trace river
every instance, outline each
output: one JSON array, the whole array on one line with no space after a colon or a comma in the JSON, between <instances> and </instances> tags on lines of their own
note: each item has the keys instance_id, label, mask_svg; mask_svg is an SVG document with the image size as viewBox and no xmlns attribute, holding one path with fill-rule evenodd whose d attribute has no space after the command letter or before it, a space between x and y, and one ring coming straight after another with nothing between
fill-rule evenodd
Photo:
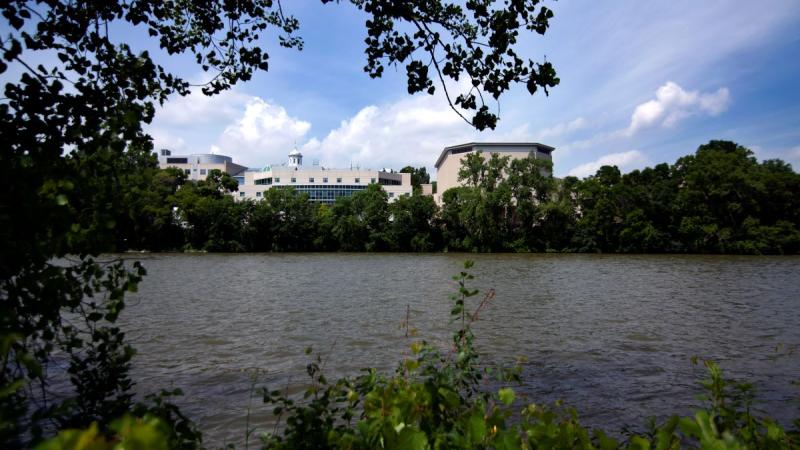
<instances>
[{"instance_id":1,"label":"river","mask_svg":"<svg viewBox=\"0 0 800 450\"><path fill-rule=\"evenodd\" d=\"M423 338L446 350L451 332L448 295L456 291L452 278L466 258L475 261L473 286L483 292L493 287L497 295L475 328L478 349L492 363L508 365L523 356L523 385L516 390L531 402L562 400L578 408L584 423L618 432L625 426L641 430L646 417L692 412L704 368L691 362L692 356L716 360L729 376L755 382L761 407L784 423L800 415L796 402L800 389L790 383L800 378L800 257L781 257L582 255L348 254L147 254L135 257L149 270L137 293L130 295L121 323L137 350L133 373L138 392L145 393L161 388L180 387L186 394L176 401L203 430L207 446L243 441L247 413L258 432L272 430L268 412L257 396L251 400L252 386L296 390L305 383L306 346L323 356L328 377L357 374L364 366L392 370L414 340ZM402 325L408 311L410 326L418 331L418 338L406 338Z\"/></svg>"}]
</instances>

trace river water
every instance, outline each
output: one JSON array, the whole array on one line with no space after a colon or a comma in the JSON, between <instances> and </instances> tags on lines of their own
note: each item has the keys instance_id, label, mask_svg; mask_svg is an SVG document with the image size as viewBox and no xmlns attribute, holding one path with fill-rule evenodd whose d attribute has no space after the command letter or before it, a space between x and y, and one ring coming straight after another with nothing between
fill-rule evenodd
<instances>
[{"instance_id":1,"label":"river water","mask_svg":"<svg viewBox=\"0 0 800 450\"><path fill-rule=\"evenodd\" d=\"M457 289L452 277L465 259L475 260L473 287L496 290L496 296L475 327L478 349L492 363L507 365L524 356L523 385L516 389L529 401L546 402L562 399L578 409L584 423L618 432L627 427L640 431L647 417L692 413L704 368L691 363L692 356L717 361L729 376L756 383L760 407L785 423L800 416L800 391L791 381L800 380L800 257L575 255L351 254L156 254L137 256L149 271L137 294L131 294L121 323L139 352L134 360L134 375L139 393L180 386L186 394L176 402L203 428L207 446L243 441L246 415L258 432L272 430L268 410L257 397L251 400L252 386L297 390L305 384L306 346L323 355L327 377L357 374L364 367L393 370L413 340L423 338L446 350L450 341L449 295ZM418 338L407 338L401 325L408 313L410 325L418 331Z\"/></svg>"}]
</instances>

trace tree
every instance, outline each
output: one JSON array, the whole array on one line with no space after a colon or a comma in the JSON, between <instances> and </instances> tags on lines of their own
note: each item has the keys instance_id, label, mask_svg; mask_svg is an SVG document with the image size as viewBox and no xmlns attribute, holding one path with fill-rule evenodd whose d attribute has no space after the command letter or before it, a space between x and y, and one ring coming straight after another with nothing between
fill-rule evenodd
<instances>
[{"instance_id":1,"label":"tree","mask_svg":"<svg viewBox=\"0 0 800 450\"><path fill-rule=\"evenodd\" d=\"M532 95L541 88L546 93L559 82L552 64L546 61L538 63L520 58L514 48L521 31L532 31L543 35L546 31L553 13L548 7L539 6L540 0L508 0L499 5L493 0L467 2L463 5L456 2L415 0L398 2L391 0L350 0L359 8L372 16L367 22L367 64L364 69L372 77L380 77L387 65L394 66L407 62L406 67L409 94L424 92L433 95L436 89L433 79L437 79L451 108L468 123L480 130L495 127L498 116L490 111L487 102L489 96L496 100L515 83L523 83ZM458 82L461 77L467 78L470 89L452 98L446 79ZM470 120L462 111L476 111Z\"/></svg>"},{"instance_id":2,"label":"tree","mask_svg":"<svg viewBox=\"0 0 800 450\"><path fill-rule=\"evenodd\" d=\"M394 249L401 251L428 252L441 249L441 234L436 217L438 210L432 196L423 195L416 191L412 196L403 195L388 206L392 217L389 231Z\"/></svg>"},{"instance_id":3,"label":"tree","mask_svg":"<svg viewBox=\"0 0 800 450\"><path fill-rule=\"evenodd\" d=\"M257 70L268 70L269 55L261 49L260 37L275 30L280 46L301 49L304 41L295 35L300 23L271 0L211 2L10 0L1 3L2 25L0 72L9 76L0 105L0 208L0 336L3 364L0 370L0 412L4 425L0 430L0 447L17 447L27 435L36 441L41 435L40 422L81 427L96 419L105 430L114 413L131 407L127 366L132 353L114 322L124 306L124 292L135 289L145 269L117 262L102 263L90 256L130 246L119 238L121 229L133 234L174 228L166 202L139 203L144 219L125 210L151 176L146 174L132 184L140 187L127 192L119 189L140 168L154 169L144 158L153 148L142 126L152 120L156 107L174 95L187 95L191 86L182 76L166 69L148 52L136 51L113 31L132 27L146 32L169 54L190 54L202 70L210 73L210 80L200 87L210 96L251 78ZM544 33L553 14L536 0L511 0L496 8L493 2L467 2L465 6L442 1L352 0L353 5L369 13L366 72L377 78L386 66L406 64L409 93L436 91L428 72L432 67L453 110L476 111L470 122L478 129L495 126L497 118L484 103L484 93L497 99L515 83L525 83L531 94L559 83L551 64L522 60L514 50L521 30ZM44 401L37 404L37 392L45 392L49 381L43 368L58 350L72 358L76 394L95 392L106 399L78 394L57 406ZM202 244L227 249L240 240L225 235L239 206L201 193L193 206L221 220L208 222L209 239ZM280 226L306 224L308 209L286 209ZM444 82L469 77L471 90L452 99ZM176 187L181 181L151 178L180 198L193 188ZM62 314L80 314L84 320L78 330L63 326ZM198 187L225 190L230 185L222 179ZM24 431L19 418L29 413L33 420L32 430ZM74 263L58 265L53 260L75 254ZM296 201L287 193L274 193L278 200ZM292 239L276 248L292 248L299 243ZM40 54L48 55L41 64L33 64Z\"/></svg>"},{"instance_id":4,"label":"tree","mask_svg":"<svg viewBox=\"0 0 800 450\"><path fill-rule=\"evenodd\" d=\"M332 213L335 223L332 230L339 243L339 249L347 251L384 251L389 250L391 246L387 230L389 217L388 194L379 184L371 184L365 189L355 193L350 197L339 197L333 207Z\"/></svg>"},{"instance_id":5,"label":"tree","mask_svg":"<svg viewBox=\"0 0 800 450\"><path fill-rule=\"evenodd\" d=\"M676 208L680 221L676 231L689 250L694 252L779 253L798 249L798 234L797 197L800 193L799 176L791 171L790 166L770 160L760 165L750 150L731 141L711 141L697 148L696 154L678 159L674 169L680 188L676 198Z\"/></svg>"}]
</instances>

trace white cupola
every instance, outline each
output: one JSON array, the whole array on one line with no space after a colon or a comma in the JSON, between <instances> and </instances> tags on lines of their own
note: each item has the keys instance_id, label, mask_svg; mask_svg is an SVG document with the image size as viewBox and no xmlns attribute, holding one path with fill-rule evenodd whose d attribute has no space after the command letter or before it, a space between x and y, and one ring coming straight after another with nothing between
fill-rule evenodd
<instances>
[{"instance_id":1,"label":"white cupola","mask_svg":"<svg viewBox=\"0 0 800 450\"><path fill-rule=\"evenodd\" d=\"M289 153L288 158L289 156L288 166L293 167L297 167L302 166L302 154L298 151L296 147Z\"/></svg>"}]
</instances>

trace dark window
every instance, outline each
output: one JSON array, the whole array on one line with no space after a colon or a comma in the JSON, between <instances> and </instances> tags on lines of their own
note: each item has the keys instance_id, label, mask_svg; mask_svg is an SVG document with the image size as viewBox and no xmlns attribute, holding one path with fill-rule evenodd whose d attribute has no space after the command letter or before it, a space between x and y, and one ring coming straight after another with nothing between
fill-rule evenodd
<instances>
[{"instance_id":1,"label":"dark window","mask_svg":"<svg viewBox=\"0 0 800 450\"><path fill-rule=\"evenodd\" d=\"M355 178L355 183L360 183L360 178Z\"/></svg>"},{"instance_id":2,"label":"dark window","mask_svg":"<svg viewBox=\"0 0 800 450\"><path fill-rule=\"evenodd\" d=\"M327 177L323 177L323 183L328 183L328 179Z\"/></svg>"},{"instance_id":3,"label":"dark window","mask_svg":"<svg viewBox=\"0 0 800 450\"><path fill-rule=\"evenodd\" d=\"M206 175L206 169L200 169L200 175Z\"/></svg>"},{"instance_id":4,"label":"dark window","mask_svg":"<svg viewBox=\"0 0 800 450\"><path fill-rule=\"evenodd\" d=\"M280 178L279 177L275 177L274 181L276 182L274 183L278 183L280 182Z\"/></svg>"},{"instance_id":5,"label":"dark window","mask_svg":"<svg viewBox=\"0 0 800 450\"><path fill-rule=\"evenodd\" d=\"M272 178L266 178L262 179L258 179L254 181L254 184L257 185L268 185L272 184Z\"/></svg>"},{"instance_id":6,"label":"dark window","mask_svg":"<svg viewBox=\"0 0 800 450\"><path fill-rule=\"evenodd\" d=\"M186 158L167 158L167 163L170 164L186 164L188 163L188 159Z\"/></svg>"},{"instance_id":7,"label":"dark window","mask_svg":"<svg viewBox=\"0 0 800 450\"><path fill-rule=\"evenodd\" d=\"M239 197L244 197L245 195L245 193L243 192L239 192Z\"/></svg>"},{"instance_id":8,"label":"dark window","mask_svg":"<svg viewBox=\"0 0 800 450\"><path fill-rule=\"evenodd\" d=\"M192 174L191 173L191 170L189 169L185 169L185 173L188 175Z\"/></svg>"},{"instance_id":9,"label":"dark window","mask_svg":"<svg viewBox=\"0 0 800 450\"><path fill-rule=\"evenodd\" d=\"M296 182L296 178L295 177L291 177L291 183L295 183Z\"/></svg>"},{"instance_id":10,"label":"dark window","mask_svg":"<svg viewBox=\"0 0 800 450\"><path fill-rule=\"evenodd\" d=\"M314 177L309 177L309 182L312 183L314 182Z\"/></svg>"},{"instance_id":11,"label":"dark window","mask_svg":"<svg viewBox=\"0 0 800 450\"><path fill-rule=\"evenodd\" d=\"M262 193L260 192L256 192L256 197L261 197L262 195Z\"/></svg>"},{"instance_id":12,"label":"dark window","mask_svg":"<svg viewBox=\"0 0 800 450\"><path fill-rule=\"evenodd\" d=\"M342 181L342 177L341 179L340 177L336 179L337 184L338 183L341 183Z\"/></svg>"}]
</instances>

